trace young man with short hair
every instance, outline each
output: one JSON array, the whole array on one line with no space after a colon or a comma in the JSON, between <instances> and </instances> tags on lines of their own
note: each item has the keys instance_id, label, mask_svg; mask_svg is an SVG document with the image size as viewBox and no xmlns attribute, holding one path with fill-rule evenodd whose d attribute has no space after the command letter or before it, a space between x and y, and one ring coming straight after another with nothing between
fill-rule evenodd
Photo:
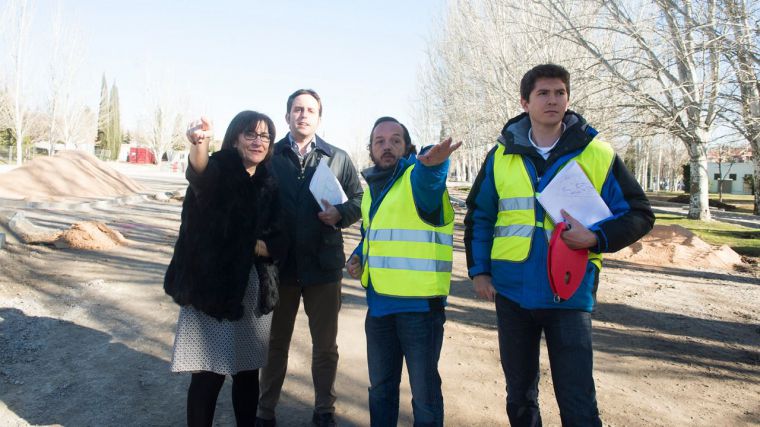
<instances>
[{"instance_id":1,"label":"young man with short hair","mask_svg":"<svg viewBox=\"0 0 760 427\"><path fill-rule=\"evenodd\" d=\"M546 337L553 383L563 426L601 426L595 393L590 312L594 305L603 252L614 252L633 243L652 229L654 217L644 192L609 145L596 139L597 132L578 114L569 110L570 75L562 66L543 64L533 68L522 77L519 100L525 112L506 123L496 145L488 154L467 199L468 212L465 219L465 243L469 273L478 296L496 302L499 342L502 367L507 381L507 414L512 426L541 426L538 404L539 350L542 331ZM568 300L561 300L553 293L547 271L548 237L555 225L535 198L572 159L579 164L611 211L613 216L586 227L572 216L574 212L561 211L569 228L560 235L570 249L588 249L588 259L583 278L577 291Z\"/></svg>"}]
</instances>

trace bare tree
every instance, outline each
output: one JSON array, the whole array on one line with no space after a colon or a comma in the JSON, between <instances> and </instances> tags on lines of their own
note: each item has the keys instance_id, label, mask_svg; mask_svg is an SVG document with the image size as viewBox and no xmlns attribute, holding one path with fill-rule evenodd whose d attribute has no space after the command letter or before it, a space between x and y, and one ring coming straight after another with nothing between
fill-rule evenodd
<instances>
[{"instance_id":1,"label":"bare tree","mask_svg":"<svg viewBox=\"0 0 760 427\"><path fill-rule=\"evenodd\" d=\"M7 73L9 84L7 92L10 108L8 108L16 141L17 151L16 165L21 165L23 156L23 144L27 127L25 121L28 113L27 109L25 87L27 74L26 65L28 54L28 39L31 21L31 7L26 0L9 0L4 11L4 34L10 55Z\"/></svg>"},{"instance_id":2,"label":"bare tree","mask_svg":"<svg viewBox=\"0 0 760 427\"><path fill-rule=\"evenodd\" d=\"M556 34L582 47L593 56L597 63L596 70L600 83L608 82L610 90L622 90L628 97L627 105L634 111L645 112L640 125L657 128L681 140L689 151L691 170L689 219L709 219L706 145L710 140L710 133L720 108L718 94L721 83L719 69L719 51L714 38L704 28L714 25L716 12L715 0L709 0L697 3L687 0L646 0L638 2L625 2L621 0L582 0L571 2L556 0L547 0L539 2L546 14L542 19L552 19L560 24L562 30ZM590 20L578 17L578 10L586 10L590 3L596 10L592 24L582 25ZM602 46L595 42L600 34L613 43Z\"/></svg>"},{"instance_id":3,"label":"bare tree","mask_svg":"<svg viewBox=\"0 0 760 427\"><path fill-rule=\"evenodd\" d=\"M669 191L678 191L682 190L681 184L685 187L686 183L682 182L683 174L683 165L687 164L689 157L684 145L681 141L669 136L667 143L668 174L669 178Z\"/></svg>"},{"instance_id":4,"label":"bare tree","mask_svg":"<svg viewBox=\"0 0 760 427\"><path fill-rule=\"evenodd\" d=\"M648 187L653 191L667 191L671 192L679 190L679 185L682 175L682 166L688 162L688 157L683 143L666 135L661 135L653 137L651 145L650 169L653 172L650 174L651 182Z\"/></svg>"},{"instance_id":5,"label":"bare tree","mask_svg":"<svg viewBox=\"0 0 760 427\"><path fill-rule=\"evenodd\" d=\"M72 27L66 24L67 20L63 15L61 2L58 7L53 19L51 46L52 50L50 66L50 94L48 107L50 114L49 134L48 139L51 145L51 155L54 142L61 141L67 149L76 148L88 142L80 130L88 127L86 120L88 116L86 108L77 91L76 85L83 58L82 52L81 39L78 32Z\"/></svg>"},{"instance_id":6,"label":"bare tree","mask_svg":"<svg viewBox=\"0 0 760 427\"><path fill-rule=\"evenodd\" d=\"M363 137L354 138L354 142L347 151L348 151L349 157L352 161L356 170L360 172L366 168L371 166L372 162L370 158L367 141L369 140L369 136L367 135Z\"/></svg>"},{"instance_id":7,"label":"bare tree","mask_svg":"<svg viewBox=\"0 0 760 427\"><path fill-rule=\"evenodd\" d=\"M171 81L167 73L157 78L148 78L149 83L146 98L149 114L143 121L145 128L141 131L144 140L155 156L157 165L161 164L164 155L176 144L186 144L184 136L184 129L186 114L182 105L187 105L182 101L179 92Z\"/></svg>"},{"instance_id":8,"label":"bare tree","mask_svg":"<svg viewBox=\"0 0 760 427\"><path fill-rule=\"evenodd\" d=\"M5 87L0 85L0 131L4 131L12 126L11 105L10 97Z\"/></svg>"},{"instance_id":9,"label":"bare tree","mask_svg":"<svg viewBox=\"0 0 760 427\"><path fill-rule=\"evenodd\" d=\"M727 98L737 108L732 108L725 116L728 125L739 132L746 141L750 144L754 166L754 215L760 215L760 182L760 27L760 5L756 2L737 0L722 0L718 3L726 25L713 28L716 37L724 47L722 51L730 70L732 70L735 77L733 83L738 90L736 94L727 91Z\"/></svg>"},{"instance_id":10,"label":"bare tree","mask_svg":"<svg viewBox=\"0 0 760 427\"><path fill-rule=\"evenodd\" d=\"M418 83L416 93L413 100L412 117L412 122L410 127L410 131L414 136L415 143L421 146L425 146L437 143L440 129L440 108L436 103L436 99L434 89L431 85L432 78L428 76L430 70L426 68L422 68L418 73Z\"/></svg>"},{"instance_id":11,"label":"bare tree","mask_svg":"<svg viewBox=\"0 0 760 427\"><path fill-rule=\"evenodd\" d=\"M562 28L551 19L540 21L545 27L538 28L534 23L537 18L532 4L523 5L499 0L450 0L445 18L438 26L440 30L429 42L427 68L420 76L418 86L421 93L433 100L415 104L427 110L416 115L424 118L425 134L430 134L436 128L441 135L450 135L465 142L463 147L452 156L452 177L472 182L486 153L494 144L505 122L510 118L522 112L519 102L519 85L521 77L527 70L540 63L552 62L562 64L572 73L571 108L582 114L610 141L625 137L627 130L619 126L614 103L609 92L600 91L591 74L591 67L596 61L585 50L574 43L555 36ZM606 40L600 38L597 43L605 46Z\"/></svg>"},{"instance_id":12,"label":"bare tree","mask_svg":"<svg viewBox=\"0 0 760 427\"><path fill-rule=\"evenodd\" d=\"M168 104L156 103L153 108L153 113L149 120L149 127L146 134L146 141L153 152L156 159L156 163L160 165L164 155L175 143L181 137L182 133L183 116L172 106Z\"/></svg>"}]
</instances>

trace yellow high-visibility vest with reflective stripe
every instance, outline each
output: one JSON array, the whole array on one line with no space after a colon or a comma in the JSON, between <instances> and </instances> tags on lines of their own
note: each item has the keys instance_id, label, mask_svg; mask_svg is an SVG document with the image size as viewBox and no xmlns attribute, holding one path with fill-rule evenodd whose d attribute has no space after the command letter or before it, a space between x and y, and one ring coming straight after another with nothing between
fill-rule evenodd
<instances>
[{"instance_id":1,"label":"yellow high-visibility vest with reflective stripe","mask_svg":"<svg viewBox=\"0 0 760 427\"><path fill-rule=\"evenodd\" d=\"M373 288L378 294L402 297L421 297L426 298L449 295L453 256L453 226L454 214L447 191L444 192L442 202L444 225L437 227L423 221L418 214L412 191L411 180L412 165L396 180L383 199L371 221L369 215L372 198L369 189L365 190L362 201L362 214L365 233L363 245L363 271L360 283L366 288L371 280Z\"/></svg>"},{"instance_id":2,"label":"yellow high-visibility vest with reflective stripe","mask_svg":"<svg viewBox=\"0 0 760 427\"><path fill-rule=\"evenodd\" d=\"M521 155L513 154L504 154L505 148L500 143L494 154L494 182L499 199L497 219L494 230L494 239L491 252L491 260L522 262L526 260L530 252L533 234L537 229L543 229L547 243L555 226L549 215L544 215L543 221L537 221L535 216L536 192ZM593 139L579 155L573 158L587 175L597 192L601 193L602 187L610 171L614 157L614 150L606 143ZM601 269L602 254L589 251L589 260Z\"/></svg>"}]
</instances>

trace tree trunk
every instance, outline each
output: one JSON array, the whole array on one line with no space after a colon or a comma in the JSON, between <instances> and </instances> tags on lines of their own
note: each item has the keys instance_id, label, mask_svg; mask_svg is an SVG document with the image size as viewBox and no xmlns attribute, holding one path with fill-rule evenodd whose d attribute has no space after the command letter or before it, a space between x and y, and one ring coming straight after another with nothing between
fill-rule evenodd
<instances>
[{"instance_id":1,"label":"tree trunk","mask_svg":"<svg viewBox=\"0 0 760 427\"><path fill-rule=\"evenodd\" d=\"M752 157L754 165L754 172L753 177L754 181L753 185L754 195L754 207L753 211L754 215L760 215L760 154L755 150Z\"/></svg>"},{"instance_id":2,"label":"tree trunk","mask_svg":"<svg viewBox=\"0 0 760 427\"><path fill-rule=\"evenodd\" d=\"M689 185L690 191L690 202L688 216L689 219L700 220L711 220L711 215L709 209L709 194L707 170L707 154L704 144L692 142L687 146L690 158L690 181Z\"/></svg>"},{"instance_id":3,"label":"tree trunk","mask_svg":"<svg viewBox=\"0 0 760 427\"><path fill-rule=\"evenodd\" d=\"M651 186L651 181L649 177L650 155L650 148L649 144L644 145L645 155L642 174L643 174L643 180L647 183L646 188L647 191L651 191L652 187Z\"/></svg>"},{"instance_id":4,"label":"tree trunk","mask_svg":"<svg viewBox=\"0 0 760 427\"><path fill-rule=\"evenodd\" d=\"M719 196L719 201L721 202L723 201L722 188L723 175L722 170L722 157L719 157L718 162L718 177L717 184ZM722 156L723 152L719 152L719 156ZM708 178L709 180L709 175Z\"/></svg>"},{"instance_id":5,"label":"tree trunk","mask_svg":"<svg viewBox=\"0 0 760 427\"><path fill-rule=\"evenodd\" d=\"M470 173L469 176L469 182L474 182L476 178L480 168L480 166L485 156L481 157L477 156L474 151L470 157L469 166Z\"/></svg>"},{"instance_id":6,"label":"tree trunk","mask_svg":"<svg viewBox=\"0 0 760 427\"><path fill-rule=\"evenodd\" d=\"M744 136L749 141L752 151L752 158L754 166L753 180L754 198L753 214L760 215L760 189L758 185L760 181L760 126L760 85L758 81L757 61L755 40L750 19L752 12L748 13L746 7L751 2L737 1L724 1L728 11L729 19L735 23L732 27L734 32L737 43L734 51L737 75L741 97L742 115L745 128Z\"/></svg>"},{"instance_id":7,"label":"tree trunk","mask_svg":"<svg viewBox=\"0 0 760 427\"><path fill-rule=\"evenodd\" d=\"M660 184L662 179L662 150L660 147L658 150L658 156L656 174L655 180L656 180L654 191L660 192L661 188Z\"/></svg>"}]
</instances>

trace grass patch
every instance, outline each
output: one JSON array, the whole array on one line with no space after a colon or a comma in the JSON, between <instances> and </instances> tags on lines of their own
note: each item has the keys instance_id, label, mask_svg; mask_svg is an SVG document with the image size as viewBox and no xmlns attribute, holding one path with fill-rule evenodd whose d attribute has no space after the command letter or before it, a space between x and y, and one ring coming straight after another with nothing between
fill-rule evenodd
<instances>
[{"instance_id":1,"label":"grass patch","mask_svg":"<svg viewBox=\"0 0 760 427\"><path fill-rule=\"evenodd\" d=\"M687 219L681 216L670 214L656 214L656 223L662 225L669 225L676 224L688 229L705 241L714 245L721 245L726 244L739 254L745 256L756 257L760 257L760 230L717 221L700 221Z\"/></svg>"},{"instance_id":2,"label":"grass patch","mask_svg":"<svg viewBox=\"0 0 760 427\"><path fill-rule=\"evenodd\" d=\"M709 193L710 207L716 207L737 212L753 214L754 204L754 195L723 194L723 202L719 202L719 195L716 193ZM682 192L667 192L662 191L658 192L647 192L647 197L651 200L674 202L688 205L689 201L689 195ZM723 205L731 205L730 209Z\"/></svg>"}]
</instances>

